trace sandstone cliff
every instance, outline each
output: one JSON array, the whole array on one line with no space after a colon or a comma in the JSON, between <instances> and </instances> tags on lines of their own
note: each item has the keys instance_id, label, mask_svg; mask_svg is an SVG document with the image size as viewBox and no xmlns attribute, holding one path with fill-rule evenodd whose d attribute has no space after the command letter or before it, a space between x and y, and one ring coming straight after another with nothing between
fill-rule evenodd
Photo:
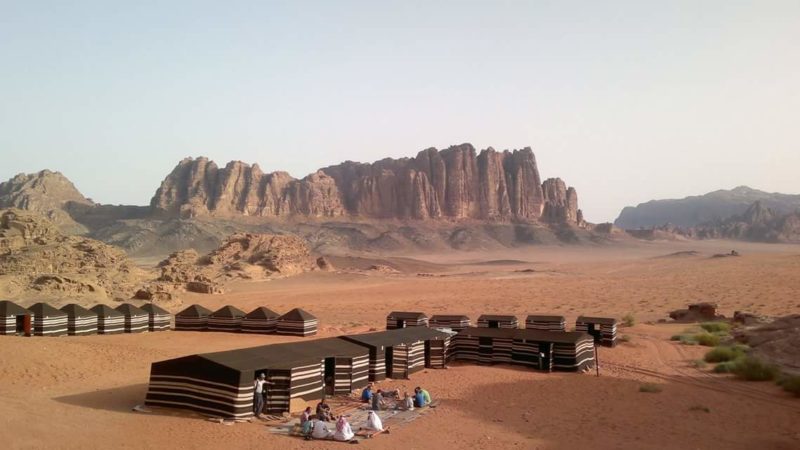
<instances>
[{"instance_id":1,"label":"sandstone cliff","mask_svg":"<svg viewBox=\"0 0 800 450\"><path fill-rule=\"evenodd\" d=\"M327 218L341 216L369 219L466 219L512 221L544 221L580 225L583 219L578 209L576 191L557 178L542 183L532 149L497 152L491 147L478 153L469 143L439 151L433 148L421 151L414 158L384 159L371 164L348 162L324 168L300 180L292 178L284 172L263 173L258 166L235 161L221 168L206 158L184 159L162 183L151 202L151 207L156 213L173 217L223 216L302 217Z\"/></svg>"}]
</instances>

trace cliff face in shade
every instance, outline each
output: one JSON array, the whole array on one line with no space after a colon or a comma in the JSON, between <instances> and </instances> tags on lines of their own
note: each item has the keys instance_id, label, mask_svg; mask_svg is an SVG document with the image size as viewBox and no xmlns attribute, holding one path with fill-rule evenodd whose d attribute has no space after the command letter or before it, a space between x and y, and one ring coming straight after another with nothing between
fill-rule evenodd
<instances>
[{"instance_id":1,"label":"cliff face in shade","mask_svg":"<svg viewBox=\"0 0 800 450\"><path fill-rule=\"evenodd\" d=\"M492 147L478 153L471 144L463 144L439 151L433 148L421 151L413 158L385 159L369 164L349 161L322 169L300 180L295 179L283 172L264 174L257 165L251 166L238 161L229 163L221 169L206 158L184 159L162 183L151 202L152 209L169 216L192 217L206 215L245 215L269 217L327 217L348 216L371 219L460 219L533 221L543 219L554 222L578 224L577 193L558 179L549 180L542 184L532 149L497 152Z\"/></svg>"}]
</instances>

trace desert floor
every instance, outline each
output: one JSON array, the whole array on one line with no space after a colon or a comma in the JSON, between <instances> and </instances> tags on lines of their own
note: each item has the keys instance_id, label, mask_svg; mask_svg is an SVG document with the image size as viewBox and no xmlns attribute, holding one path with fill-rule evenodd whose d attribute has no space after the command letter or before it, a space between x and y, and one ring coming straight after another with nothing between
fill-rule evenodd
<instances>
[{"instance_id":1,"label":"desert floor","mask_svg":"<svg viewBox=\"0 0 800 450\"><path fill-rule=\"evenodd\" d=\"M542 373L505 366L475 366L456 363L446 370L426 370L407 380L385 381L378 386L405 389L422 384L443 404L426 417L359 445L369 448L698 448L800 448L800 402L770 383L745 383L689 366L707 349L676 344L668 339L687 325L653 323L693 301L714 301L730 317L735 309L777 316L800 312L800 247L722 242L648 243L627 247L538 247L492 254L459 253L383 258L401 272L365 270L375 259L362 257L333 257L337 272L316 272L292 278L231 284L224 295L183 295L184 305L197 302L213 309L229 303L247 311L262 304L280 312L300 306L319 316L321 337L383 328L386 313L392 310L419 310L429 313L466 313L475 320L480 313L511 313L523 317L530 313L560 313L571 323L580 313L619 317L632 312L638 325L619 330L631 340L613 349L600 348L601 374ZM273 436L261 422L224 426L184 412L157 410L154 414L131 413L131 408L144 400L151 362L195 353L237 348L298 339L275 336L250 336L221 333L166 332L127 335L50 338L0 337L0 440L5 448L255 448L334 448L344 444ZM658 383L664 389L659 393L639 393L642 382ZM713 253L729 252L733 247L742 253L742 257L712 258ZM674 254L692 249L698 254Z\"/></svg>"}]
</instances>

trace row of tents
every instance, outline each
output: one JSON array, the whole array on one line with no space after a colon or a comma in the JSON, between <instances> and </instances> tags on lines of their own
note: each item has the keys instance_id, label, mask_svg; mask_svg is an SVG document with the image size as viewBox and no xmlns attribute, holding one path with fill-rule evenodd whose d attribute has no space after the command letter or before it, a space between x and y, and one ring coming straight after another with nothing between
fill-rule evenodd
<instances>
[{"instance_id":1,"label":"row of tents","mask_svg":"<svg viewBox=\"0 0 800 450\"><path fill-rule=\"evenodd\" d=\"M25 308L5 299L0 304L0 335L21 334L29 336L54 336L96 334L136 333L148 331L169 331L171 316L169 312L153 304L146 304L140 308L126 302L114 308L100 303L88 309L76 304L68 304L59 309L41 301Z\"/></svg>"},{"instance_id":2,"label":"row of tents","mask_svg":"<svg viewBox=\"0 0 800 450\"><path fill-rule=\"evenodd\" d=\"M434 315L429 317L421 312L392 311L386 317L386 330L413 327L449 328L455 331L459 331L472 326L470 318L465 315ZM617 322L616 318L580 316L576 319L574 331L587 333L594 337L595 341L603 346L614 347L617 342ZM567 332L565 316L532 314L527 316L524 323L524 329L557 332ZM479 316L477 322L477 328L513 329L520 329L518 318L513 315L495 315L486 314Z\"/></svg>"},{"instance_id":3,"label":"row of tents","mask_svg":"<svg viewBox=\"0 0 800 450\"><path fill-rule=\"evenodd\" d=\"M272 333L304 337L317 334L318 328L318 319L308 312L300 308L296 308L282 315L262 306L248 313L229 305L212 312L208 309L199 305L192 305L175 315L175 331L218 331L267 334Z\"/></svg>"},{"instance_id":4,"label":"row of tents","mask_svg":"<svg viewBox=\"0 0 800 450\"><path fill-rule=\"evenodd\" d=\"M370 381L379 381L386 378L401 379L426 368L444 368L449 361L456 360L486 364L504 363L520 365L540 370L581 371L594 367L594 338L585 332L552 332L530 329L468 327L458 331L417 326L398 328L384 331L299 342L277 344L220 352L199 354L153 363L146 398L147 405L189 409L205 414L233 418L245 418L253 415L254 378L263 372L271 383L267 385L265 412L277 415L301 410L310 403L329 395L344 394L364 387Z\"/></svg>"}]
</instances>

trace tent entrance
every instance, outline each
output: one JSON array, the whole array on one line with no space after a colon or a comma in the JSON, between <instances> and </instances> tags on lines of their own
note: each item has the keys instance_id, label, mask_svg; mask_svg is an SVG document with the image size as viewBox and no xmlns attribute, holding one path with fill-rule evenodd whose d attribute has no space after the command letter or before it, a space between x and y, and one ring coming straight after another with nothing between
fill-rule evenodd
<instances>
[{"instance_id":1,"label":"tent entrance","mask_svg":"<svg viewBox=\"0 0 800 450\"><path fill-rule=\"evenodd\" d=\"M488 328L499 328L499 321L495 320L489 320L488 323Z\"/></svg>"},{"instance_id":2,"label":"tent entrance","mask_svg":"<svg viewBox=\"0 0 800 450\"><path fill-rule=\"evenodd\" d=\"M600 330L600 326L599 324L589 323L588 326L587 330L588 334L589 334L594 337L595 342L600 342L602 339L602 335Z\"/></svg>"},{"instance_id":3,"label":"tent entrance","mask_svg":"<svg viewBox=\"0 0 800 450\"><path fill-rule=\"evenodd\" d=\"M431 365L431 342L429 341L425 341L424 346L424 366L426 367L430 367Z\"/></svg>"},{"instance_id":4,"label":"tent entrance","mask_svg":"<svg viewBox=\"0 0 800 450\"><path fill-rule=\"evenodd\" d=\"M335 391L335 368L336 366L334 357L330 357L325 359L324 364L324 381L325 391L326 395L334 395Z\"/></svg>"},{"instance_id":5,"label":"tent entrance","mask_svg":"<svg viewBox=\"0 0 800 450\"><path fill-rule=\"evenodd\" d=\"M387 377L392 378L393 368L393 347L386 347L385 361L386 373Z\"/></svg>"},{"instance_id":6,"label":"tent entrance","mask_svg":"<svg viewBox=\"0 0 800 450\"><path fill-rule=\"evenodd\" d=\"M405 328L405 320L401 319L396 320L397 328Z\"/></svg>"},{"instance_id":7,"label":"tent entrance","mask_svg":"<svg viewBox=\"0 0 800 450\"><path fill-rule=\"evenodd\" d=\"M29 316L23 315L19 315L15 316L16 321L16 325L15 332L18 333L25 333L25 319Z\"/></svg>"},{"instance_id":8,"label":"tent entrance","mask_svg":"<svg viewBox=\"0 0 800 450\"><path fill-rule=\"evenodd\" d=\"M552 343L541 343L539 346L539 369L541 370L552 371Z\"/></svg>"}]
</instances>

